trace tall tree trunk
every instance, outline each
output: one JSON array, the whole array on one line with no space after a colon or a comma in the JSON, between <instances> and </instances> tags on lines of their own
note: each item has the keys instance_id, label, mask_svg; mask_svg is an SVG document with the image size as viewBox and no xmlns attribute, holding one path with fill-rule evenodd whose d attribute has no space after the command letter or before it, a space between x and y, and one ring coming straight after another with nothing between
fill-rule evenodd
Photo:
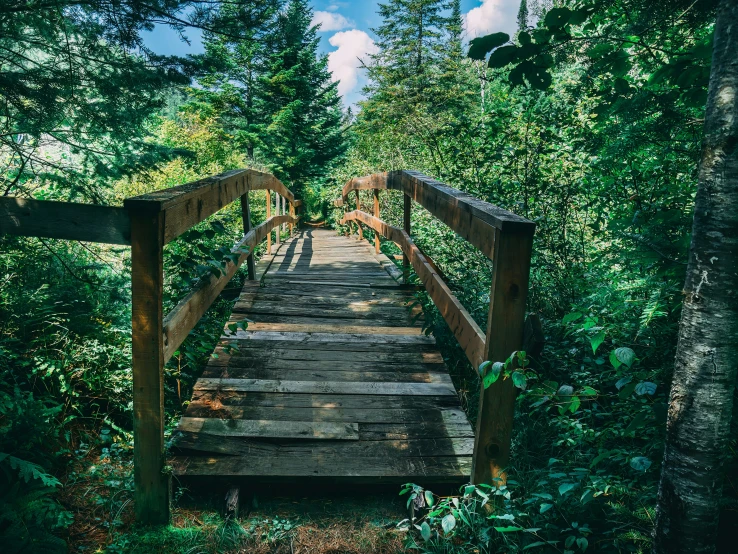
<instances>
[{"instance_id":1,"label":"tall tree trunk","mask_svg":"<svg viewBox=\"0 0 738 554\"><path fill-rule=\"evenodd\" d=\"M654 548L656 554L703 553L714 552L723 479L723 465L727 452L733 397L738 371L738 0L721 0L718 8L698 186L695 204L692 239L684 293L683 308L668 415L666 444L659 492Z\"/></svg>"}]
</instances>

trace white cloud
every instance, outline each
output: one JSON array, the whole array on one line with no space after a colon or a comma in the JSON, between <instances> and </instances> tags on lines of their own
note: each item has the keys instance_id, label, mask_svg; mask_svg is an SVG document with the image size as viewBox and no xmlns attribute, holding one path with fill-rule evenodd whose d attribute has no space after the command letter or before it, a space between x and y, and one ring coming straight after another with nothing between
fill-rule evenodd
<instances>
[{"instance_id":1,"label":"white cloud","mask_svg":"<svg viewBox=\"0 0 738 554\"><path fill-rule=\"evenodd\" d=\"M352 104L359 99L358 87L360 79L362 80L359 58L365 59L369 54L376 54L379 50L373 40L366 32L356 29L339 32L330 37L329 43L338 49L328 54L328 68L332 73L333 81L339 81L338 92L344 97L344 101L348 104Z\"/></svg>"},{"instance_id":2,"label":"white cloud","mask_svg":"<svg viewBox=\"0 0 738 554\"><path fill-rule=\"evenodd\" d=\"M353 22L342 15L337 13L332 13L328 11L315 11L310 25L321 25L320 31L324 32L331 31L338 31L353 26Z\"/></svg>"},{"instance_id":3,"label":"white cloud","mask_svg":"<svg viewBox=\"0 0 738 554\"><path fill-rule=\"evenodd\" d=\"M512 36L517 31L517 15L519 8L520 0L483 0L481 5L472 9L464 15L464 28L468 39L499 31L506 32Z\"/></svg>"}]
</instances>

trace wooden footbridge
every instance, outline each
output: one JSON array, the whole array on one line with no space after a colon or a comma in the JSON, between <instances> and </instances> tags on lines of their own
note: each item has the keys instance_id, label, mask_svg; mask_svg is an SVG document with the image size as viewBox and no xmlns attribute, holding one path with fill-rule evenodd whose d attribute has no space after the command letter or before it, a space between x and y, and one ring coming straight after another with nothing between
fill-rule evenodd
<instances>
[{"instance_id":1,"label":"wooden footbridge","mask_svg":"<svg viewBox=\"0 0 738 554\"><path fill-rule=\"evenodd\" d=\"M300 201L274 176L252 170L238 170L186 185L125 200L123 208L6 198L0 198L0 233L131 245L132 251L132 295L135 513L141 523L166 523L169 519L171 475L180 480L220 478L270 480L317 479L355 483L400 482L440 483L491 482L508 465L515 391L508 378L482 391L476 432L469 424L433 337L424 334L414 306L414 287L408 284L411 267L475 368L486 360L501 361L523 346L527 289L534 223L412 171L398 171L351 179L338 203L347 209L342 223L355 226L360 239L363 226L374 231L375 245L325 229L297 229ZM162 308L164 246L229 203L241 199L245 235L223 264L222 276L205 278L166 316ZM163 367L242 264L246 262L249 274L219 344L195 386L192 399L177 427L172 450L165 452ZM454 296L434 263L411 239L410 214L414 201L492 259L493 266L487 331L483 331ZM395 228L380 219L379 194L383 189L404 193L404 226ZM267 199L267 221L252 228L248 193L263 190ZM380 235L397 244L404 254L402 271L380 251ZM361 210L359 190L373 190L372 214ZM266 238L268 254L254 265L253 248ZM271 191L275 192L275 215L271 215ZM357 209L348 211L353 192ZM247 329L230 325L248 321ZM288 226L289 238L280 242Z\"/></svg>"}]
</instances>

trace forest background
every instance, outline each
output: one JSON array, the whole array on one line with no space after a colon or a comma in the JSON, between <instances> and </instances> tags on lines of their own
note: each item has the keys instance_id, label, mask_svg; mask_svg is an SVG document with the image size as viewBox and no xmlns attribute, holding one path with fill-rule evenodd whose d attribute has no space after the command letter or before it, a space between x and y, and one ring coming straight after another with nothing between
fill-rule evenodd
<instances>
[{"instance_id":1,"label":"forest background","mask_svg":"<svg viewBox=\"0 0 738 554\"><path fill-rule=\"evenodd\" d=\"M360 105L345 109L320 48L311 7L305 0L239 2L183 0L7 1L0 5L0 191L5 195L116 205L124 198L241 167L270 170L307 203L307 217L344 231L333 203L347 179L379 171L412 168L537 222L528 310L541 314L547 343L518 402L511 481L493 518L461 491L469 514L448 529L450 509L427 519L428 529L403 531L402 541L428 552L500 551L649 552L666 419L700 154L715 13L714 2L624 0L579 3L522 0L512 44L496 49L488 63L483 52L468 51L459 1L392 0L380 5L377 49L361 60L369 79ZM130 258L127 249L64 241L2 236L0 246L0 536L9 550L218 551L265 543L270 552L286 548L300 522L267 524L267 531L224 523L214 515L199 525L179 516L176 534L160 539L131 528ZM490 270L487 260L423 211L413 210L413 237L443 270L456 295L483 327L487 316ZM199 276L215 271L239 232L240 214L226 209L166 248L166 303L173 304ZM192 385L215 343L232 304L224 297L211 309L166 367L167 418L171 427L188 401ZM428 327L439 340L464 406L473 422L480 387L478 372L470 367L429 300L421 294ZM184 58L152 53L141 36L156 25L201 29L205 53ZM726 533L737 525L735 416L720 529ZM400 224L401 198L382 194L383 219ZM519 53L546 40L554 47L534 63ZM265 219L262 197L251 206L254 223ZM393 551L379 540L354 551ZM391 243L382 244L386 254L400 253Z\"/></svg>"}]
</instances>

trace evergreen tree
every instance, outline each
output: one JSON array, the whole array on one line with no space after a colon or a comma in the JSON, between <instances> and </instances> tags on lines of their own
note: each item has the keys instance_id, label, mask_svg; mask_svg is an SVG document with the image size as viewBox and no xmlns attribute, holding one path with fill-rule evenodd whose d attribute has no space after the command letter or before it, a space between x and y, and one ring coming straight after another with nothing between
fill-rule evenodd
<instances>
[{"instance_id":1,"label":"evergreen tree","mask_svg":"<svg viewBox=\"0 0 738 554\"><path fill-rule=\"evenodd\" d=\"M345 150L342 128L341 102L337 90L337 83L331 82L331 75L327 67L327 56L318 54L319 41L316 28L311 26L312 10L306 0L291 0L284 11L279 14L269 47L266 73L260 80L258 109L269 113L260 131L263 152L273 171L301 197L301 188L324 176L334 162Z\"/></svg>"},{"instance_id":2,"label":"evergreen tree","mask_svg":"<svg viewBox=\"0 0 738 554\"><path fill-rule=\"evenodd\" d=\"M373 30L379 38L380 52L372 57L370 76L378 90L384 89L384 93L397 97L398 101L412 105L422 103L428 99L428 83L443 57L448 35L449 21L443 14L444 9L450 7L442 0L390 0L387 4L379 4L379 13L383 19L382 25Z\"/></svg>"},{"instance_id":3,"label":"evergreen tree","mask_svg":"<svg viewBox=\"0 0 738 554\"><path fill-rule=\"evenodd\" d=\"M518 26L518 30L521 31L527 29L528 25L528 9L527 0L521 0L517 18Z\"/></svg>"},{"instance_id":4,"label":"evergreen tree","mask_svg":"<svg viewBox=\"0 0 738 554\"><path fill-rule=\"evenodd\" d=\"M199 82L202 88L194 91L195 96L201 101L200 109L213 112L218 116L225 131L233 135L238 146L246 151L248 158L254 160L255 148L259 141L258 128L264 121L264 111L256 106L259 78L265 73L268 54L267 39L275 31L277 13L284 3L279 0L262 0L245 4L223 4L221 8L223 19L231 26L239 29L239 33L218 34L206 33L204 37L208 70Z\"/></svg>"}]
</instances>

